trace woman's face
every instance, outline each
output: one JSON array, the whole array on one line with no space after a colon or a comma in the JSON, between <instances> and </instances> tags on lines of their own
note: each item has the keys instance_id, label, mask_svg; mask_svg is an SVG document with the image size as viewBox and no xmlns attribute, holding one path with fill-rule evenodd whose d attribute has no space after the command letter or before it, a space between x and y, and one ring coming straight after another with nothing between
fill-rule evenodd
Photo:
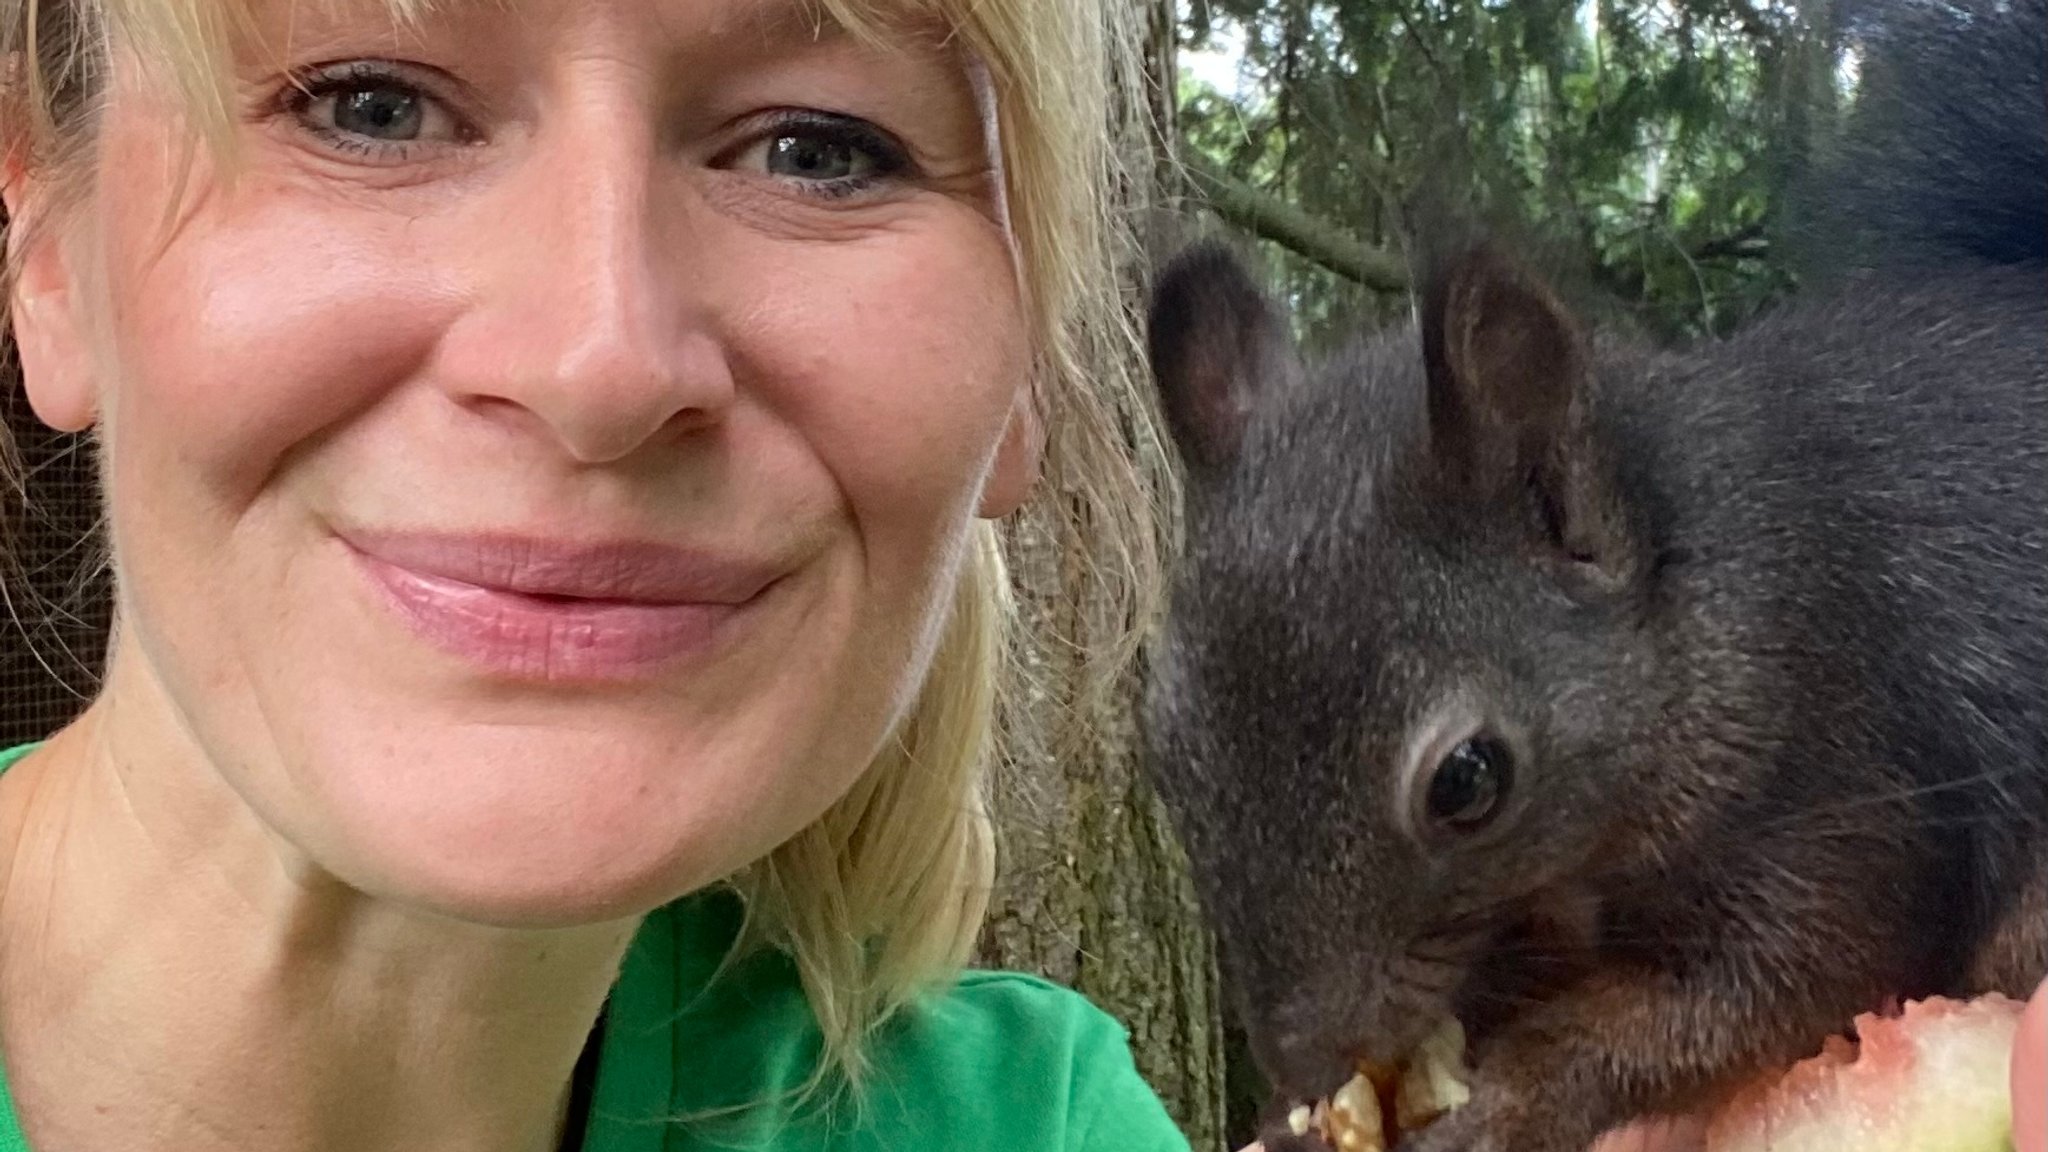
<instances>
[{"instance_id":1,"label":"woman's face","mask_svg":"<svg viewBox=\"0 0 2048 1152\"><path fill-rule=\"evenodd\" d=\"M641 911L757 859L839 799L872 757L921 681L976 515L1002 515L1022 500L1035 465L1025 399L1029 346L977 92L962 62L933 37L877 49L811 24L777 0L535 0L515 6L459 2L407 32L376 4L277 4L236 75L239 172L230 186L199 167L169 232L165 215L188 127L143 69L119 68L101 126L97 187L63 253L31 252L21 338L33 401L56 424L101 423L129 676L161 708L268 825L321 866L363 889L498 923L567 923Z\"/></svg>"}]
</instances>

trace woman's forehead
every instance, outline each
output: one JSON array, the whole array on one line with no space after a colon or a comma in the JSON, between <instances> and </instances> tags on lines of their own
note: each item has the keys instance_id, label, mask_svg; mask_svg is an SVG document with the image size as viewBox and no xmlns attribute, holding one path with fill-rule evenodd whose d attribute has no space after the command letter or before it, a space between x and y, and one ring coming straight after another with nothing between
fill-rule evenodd
<instances>
[{"instance_id":1,"label":"woman's forehead","mask_svg":"<svg viewBox=\"0 0 2048 1152\"><path fill-rule=\"evenodd\" d=\"M573 9L609 4L621 15L665 25L720 34L757 36L775 40L807 40L847 34L884 34L920 30L950 33L974 6L946 0L181 0L168 2L193 5L197 18L224 17L228 27L265 33L266 40L281 32L289 37L321 24L376 21L400 32L449 21L482 22L561 15Z\"/></svg>"}]
</instances>

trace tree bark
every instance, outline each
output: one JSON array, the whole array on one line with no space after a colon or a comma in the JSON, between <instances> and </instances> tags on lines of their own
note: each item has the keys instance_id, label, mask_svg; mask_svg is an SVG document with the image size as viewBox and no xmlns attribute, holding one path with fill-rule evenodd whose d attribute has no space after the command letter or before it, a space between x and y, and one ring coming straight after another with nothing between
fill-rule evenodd
<instances>
[{"instance_id":1,"label":"tree bark","mask_svg":"<svg viewBox=\"0 0 2048 1152\"><path fill-rule=\"evenodd\" d=\"M1140 771L1133 722L1138 676L1115 701L1089 714L1074 714L1058 685L1080 676L1079 653L1041 654L1030 680L1050 687L1030 703L1031 714L997 779L993 797L1002 870L978 961L988 966L1033 971L1085 994L1129 1029L1136 1063L1198 1152L1213 1152L1224 1144L1224 1079L1218 982L1214 953L1170 825ZM1074 610L1041 590L1061 586L1060 559L1044 542L1021 541L1019 573L1027 626L1035 631L1073 626Z\"/></svg>"},{"instance_id":2,"label":"tree bark","mask_svg":"<svg viewBox=\"0 0 2048 1152\"><path fill-rule=\"evenodd\" d=\"M1016 746L997 773L991 802L998 828L1001 870L990 920L976 960L990 966L1034 971L1083 993L1129 1028L1136 1063L1198 1152L1214 1152L1224 1146L1224 1075L1216 962L1179 846L1139 767L1134 717L1142 676L1132 674L1112 702L1082 714L1071 706L1088 637L1077 648L1036 653L1028 681L1043 690L1027 703ZM1165 185L1176 94L1174 55L1176 15L1172 0L1130 0L1143 6L1149 30L1147 71L1152 125L1115 125L1133 173L1151 173L1129 207L1138 216L1157 214ZM1072 635L1083 614L1059 590L1075 585L1051 541L1013 537L1018 595L1030 634ZM1130 304L1139 305L1145 268L1125 270Z\"/></svg>"}]
</instances>

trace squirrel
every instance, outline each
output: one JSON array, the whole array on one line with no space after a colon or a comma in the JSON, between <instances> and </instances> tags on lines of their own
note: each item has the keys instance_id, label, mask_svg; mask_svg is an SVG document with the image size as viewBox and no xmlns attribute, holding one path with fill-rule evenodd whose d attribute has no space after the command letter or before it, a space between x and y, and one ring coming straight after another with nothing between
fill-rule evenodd
<instances>
[{"instance_id":1,"label":"squirrel","mask_svg":"<svg viewBox=\"0 0 2048 1152\"><path fill-rule=\"evenodd\" d=\"M1866 95L1808 204L1844 227L1825 244L1841 274L1726 339L1663 351L1589 332L1539 276L1494 245L1465 245L1420 275L1415 319L1313 364L1296 350L1282 313L1226 244L1200 242L1164 267L1154 285L1147 339L1162 410L1185 475L1187 534L1141 708L1146 767L1184 845L1258 1064L1284 1102L1327 1096L1361 1063L1394 1064L1448 1015L1467 1031L1470 1100L1400 1143L1398 1152L1576 1152L1627 1121L1708 1106L1737 1082L1811 1053L1860 1013L1904 997L2031 993L2048 966L2048 0L1895 1L1863 11ZM1269 1151L1321 1145L1274 1125Z\"/></svg>"}]
</instances>

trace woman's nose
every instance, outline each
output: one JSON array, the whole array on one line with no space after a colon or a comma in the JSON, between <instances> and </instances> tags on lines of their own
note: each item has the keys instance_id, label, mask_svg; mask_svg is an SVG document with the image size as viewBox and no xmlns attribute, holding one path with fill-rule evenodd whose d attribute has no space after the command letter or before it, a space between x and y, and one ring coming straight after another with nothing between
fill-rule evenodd
<instances>
[{"instance_id":1,"label":"woman's nose","mask_svg":"<svg viewBox=\"0 0 2048 1152\"><path fill-rule=\"evenodd\" d=\"M478 296L443 342L442 378L464 404L535 425L579 463L614 463L667 433L716 423L733 401L735 381L719 331L705 252L691 252L691 212L671 190L657 204L656 187L683 188L675 173L659 171L651 144L633 142L634 133L559 132L552 142L543 135L514 173L479 203L494 218L480 234Z\"/></svg>"}]
</instances>

